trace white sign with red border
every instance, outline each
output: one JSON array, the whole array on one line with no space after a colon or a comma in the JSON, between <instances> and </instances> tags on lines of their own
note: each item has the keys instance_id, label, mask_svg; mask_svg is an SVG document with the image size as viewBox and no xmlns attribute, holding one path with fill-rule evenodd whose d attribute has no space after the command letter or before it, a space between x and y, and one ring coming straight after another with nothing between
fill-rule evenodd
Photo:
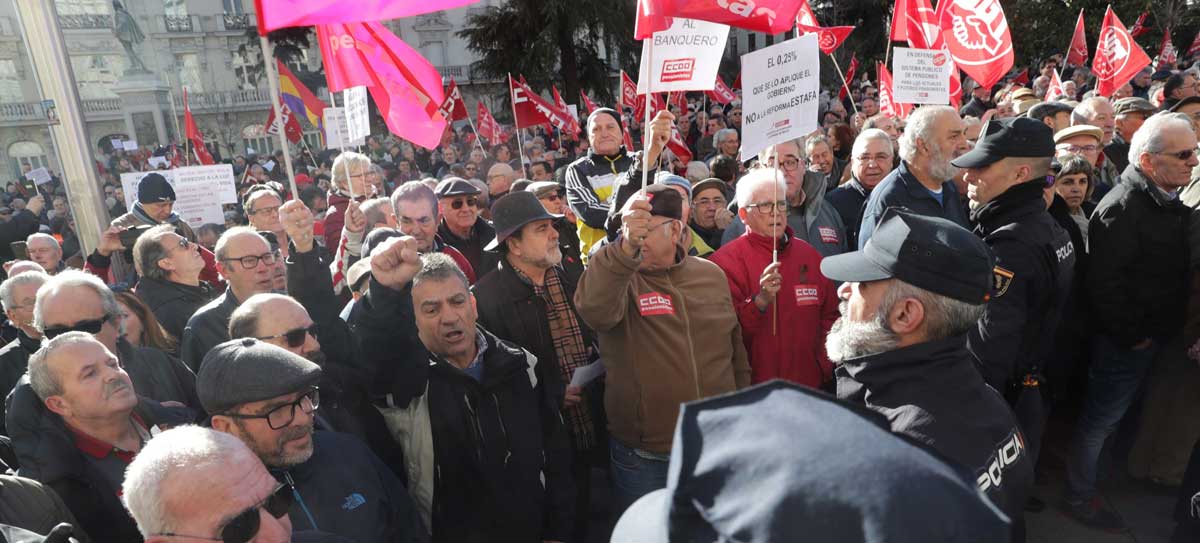
<instances>
[{"instance_id":1,"label":"white sign with red border","mask_svg":"<svg viewBox=\"0 0 1200 543\"><path fill-rule=\"evenodd\" d=\"M743 101L741 160L749 160L771 145L808 135L819 128L818 121L820 70L820 55L816 34L811 33L741 56Z\"/></svg>"},{"instance_id":2,"label":"white sign with red border","mask_svg":"<svg viewBox=\"0 0 1200 543\"><path fill-rule=\"evenodd\" d=\"M939 49L920 49L897 47L893 49L893 87L895 100L901 103L912 104L932 104L947 105L950 100L949 83L950 73L953 63L948 51Z\"/></svg>"}]
</instances>

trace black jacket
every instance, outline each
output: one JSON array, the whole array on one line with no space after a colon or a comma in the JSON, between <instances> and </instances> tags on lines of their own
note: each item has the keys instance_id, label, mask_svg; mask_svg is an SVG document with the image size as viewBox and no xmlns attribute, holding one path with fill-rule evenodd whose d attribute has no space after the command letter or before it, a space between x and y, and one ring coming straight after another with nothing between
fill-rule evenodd
<instances>
[{"instance_id":1,"label":"black jacket","mask_svg":"<svg viewBox=\"0 0 1200 543\"><path fill-rule=\"evenodd\" d=\"M847 246L851 248L858 248L858 231L861 224L865 205L870 193L857 179L852 177L849 181L826 193L826 199L838 213L846 227Z\"/></svg>"},{"instance_id":2,"label":"black jacket","mask_svg":"<svg viewBox=\"0 0 1200 543\"><path fill-rule=\"evenodd\" d=\"M352 436L335 432L317 431L313 435L313 454L307 461L285 470L271 469L276 479L293 485L296 498L289 513L294 530L317 530L343 536L357 542L404 542L427 541L428 537L409 495L392 471L360 441Z\"/></svg>"},{"instance_id":3,"label":"black jacket","mask_svg":"<svg viewBox=\"0 0 1200 543\"><path fill-rule=\"evenodd\" d=\"M469 238L461 238L454 234L446 224L444 217L440 222L438 228L438 234L444 242L460 251L471 265L478 280L496 269L499 259L498 253L483 250L496 236L495 230L489 222L481 217L477 217Z\"/></svg>"},{"instance_id":4,"label":"black jacket","mask_svg":"<svg viewBox=\"0 0 1200 543\"><path fill-rule=\"evenodd\" d=\"M233 312L241 303L233 293L231 288L227 288L225 293L201 307L187 322L180 343L180 356L193 372L197 372L205 355L210 349L223 342L229 340L228 329L229 320Z\"/></svg>"},{"instance_id":5,"label":"black jacket","mask_svg":"<svg viewBox=\"0 0 1200 543\"><path fill-rule=\"evenodd\" d=\"M140 347L132 345L123 339L118 339L117 355L123 367L129 375L135 390L139 395L160 402L174 401L182 403L198 413L203 412L196 390L195 375L182 361L160 350L150 347Z\"/></svg>"},{"instance_id":6,"label":"black jacket","mask_svg":"<svg viewBox=\"0 0 1200 543\"><path fill-rule=\"evenodd\" d=\"M987 110L996 108L995 103L982 101L974 97L972 97L968 103L962 106L959 112L960 116L971 116L981 118L982 116Z\"/></svg>"},{"instance_id":7,"label":"black jacket","mask_svg":"<svg viewBox=\"0 0 1200 543\"><path fill-rule=\"evenodd\" d=\"M1123 171L1129 166L1128 153L1130 149L1130 144L1124 140L1119 133L1113 135L1112 142L1103 149L1105 158L1116 166L1118 171Z\"/></svg>"},{"instance_id":8,"label":"black jacket","mask_svg":"<svg viewBox=\"0 0 1200 543\"><path fill-rule=\"evenodd\" d=\"M9 343L0 349L0 396L7 397L27 370L29 357L40 348L40 341L29 337L18 329L18 338ZM4 422L0 419L0 434L8 435ZM4 410L0 406L0 418L4 417Z\"/></svg>"},{"instance_id":9,"label":"black jacket","mask_svg":"<svg viewBox=\"0 0 1200 543\"><path fill-rule=\"evenodd\" d=\"M1046 370L1051 385L1060 391L1067 385L1067 381L1078 373L1086 363L1088 336L1090 331L1087 304L1086 279L1089 258L1086 244L1078 225L1070 215L1070 211L1064 199L1056 194L1048 211L1057 224L1068 234L1075 249L1075 263L1070 291L1056 332L1055 347ZM1090 202L1084 201L1081 207L1086 217L1090 215L1096 206Z\"/></svg>"},{"instance_id":10,"label":"black jacket","mask_svg":"<svg viewBox=\"0 0 1200 543\"><path fill-rule=\"evenodd\" d=\"M61 498L52 490L31 479L16 476L0 475L0 520L5 524L25 529L36 534L47 534L59 523L67 523L73 526L73 537L81 543L90 543L89 539L82 529L78 527L78 522Z\"/></svg>"},{"instance_id":11,"label":"black jacket","mask_svg":"<svg viewBox=\"0 0 1200 543\"><path fill-rule=\"evenodd\" d=\"M573 525L574 490L569 469L570 451L559 410L545 388L538 389L531 355L481 329L487 344L483 382L478 382L458 368L428 353L419 340L414 320L410 285L399 291L384 286L372 278L368 294L356 303L351 318L362 341L363 359L375 393L386 395L392 404L403 407L420 394L426 393L434 446L434 497L431 526L434 541L460 543L494 541L500 533L506 542L566 541Z\"/></svg>"},{"instance_id":12,"label":"black jacket","mask_svg":"<svg viewBox=\"0 0 1200 543\"><path fill-rule=\"evenodd\" d=\"M8 222L0 223L0 262L6 262L14 259L15 257L10 246L12 242L25 240L30 235L39 231L39 218L29 210L25 209L14 213Z\"/></svg>"},{"instance_id":13,"label":"black jacket","mask_svg":"<svg viewBox=\"0 0 1200 543\"><path fill-rule=\"evenodd\" d=\"M582 274L584 269L581 254L581 246L577 231L576 226L562 218L554 220L554 224L559 236L559 247L562 254L561 265L570 277L576 279ZM502 255L498 260L504 260Z\"/></svg>"},{"instance_id":14,"label":"black jacket","mask_svg":"<svg viewBox=\"0 0 1200 543\"><path fill-rule=\"evenodd\" d=\"M889 419L892 431L911 437L970 471L982 491L1012 519L1022 518L1026 498L1033 483L1033 466L1015 419L1004 399L983 381L974 366L963 334L939 340L922 343L887 352L846 360L835 369L838 398L852 403L864 405L883 414Z\"/></svg>"},{"instance_id":15,"label":"black jacket","mask_svg":"<svg viewBox=\"0 0 1200 543\"><path fill-rule=\"evenodd\" d=\"M1087 282L1095 332L1106 336L1121 346L1130 348L1146 338L1164 340L1180 332L1185 319L1188 288L1189 247L1187 239L1189 209L1178 200L1167 197L1137 168L1132 165L1125 169L1118 184L1102 200L1089 221L1090 258Z\"/></svg>"},{"instance_id":16,"label":"black jacket","mask_svg":"<svg viewBox=\"0 0 1200 543\"><path fill-rule=\"evenodd\" d=\"M1003 393L1026 372L1036 370L1040 372L1049 364L1054 345L1054 334L1071 290L1076 250L1069 236L1047 212L1043 197L1045 179L1037 179L1014 186L974 211L975 231L992 250L995 260L993 291L981 318L968 335L969 350L977 357L980 371L987 383Z\"/></svg>"},{"instance_id":17,"label":"black jacket","mask_svg":"<svg viewBox=\"0 0 1200 543\"><path fill-rule=\"evenodd\" d=\"M81 529L97 542L114 543L141 542L142 538L133 520L125 510L118 495L120 489L111 487L102 474L85 458L84 453L76 447L72 436L60 417L46 409L28 384L28 377L24 377L8 398L7 422L21 466L18 475L39 481L55 491L75 516ZM140 395L135 411L148 426L167 427L194 422L195 414L188 408L166 406Z\"/></svg>"},{"instance_id":18,"label":"black jacket","mask_svg":"<svg viewBox=\"0 0 1200 543\"><path fill-rule=\"evenodd\" d=\"M176 338L181 338L188 321L198 310L216 296L214 289L207 283L201 282L199 286L192 286L160 279L141 277L135 291L136 295L149 307L165 330Z\"/></svg>"}]
</instances>

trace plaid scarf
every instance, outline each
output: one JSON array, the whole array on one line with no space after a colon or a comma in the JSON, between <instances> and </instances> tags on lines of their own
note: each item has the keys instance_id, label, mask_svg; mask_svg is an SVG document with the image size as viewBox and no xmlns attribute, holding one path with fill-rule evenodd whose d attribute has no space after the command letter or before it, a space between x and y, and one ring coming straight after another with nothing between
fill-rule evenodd
<instances>
[{"instance_id":1,"label":"plaid scarf","mask_svg":"<svg viewBox=\"0 0 1200 543\"><path fill-rule=\"evenodd\" d=\"M562 284L561 270L556 266L546 271L543 285L536 285L522 272L514 266L514 270L521 279L533 288L534 293L545 301L550 334L558 361L558 367L564 383L570 383L575 369L588 364L590 357L577 316L569 303ZM593 418L586 400L562 411L568 423L576 450L587 450L595 445L596 439L593 427Z\"/></svg>"}]
</instances>

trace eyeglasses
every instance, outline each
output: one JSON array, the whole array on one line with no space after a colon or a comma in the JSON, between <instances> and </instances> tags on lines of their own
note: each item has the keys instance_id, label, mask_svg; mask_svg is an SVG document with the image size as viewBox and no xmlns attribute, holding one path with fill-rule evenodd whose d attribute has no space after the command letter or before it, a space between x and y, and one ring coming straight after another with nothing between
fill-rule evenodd
<instances>
[{"instance_id":1,"label":"eyeglasses","mask_svg":"<svg viewBox=\"0 0 1200 543\"><path fill-rule=\"evenodd\" d=\"M237 419L266 419L269 426L272 430L278 430L286 427L294 421L295 413L297 405L306 414L312 414L319 406L319 390L317 386L313 388L293 402L276 407L264 414L258 415L250 415L235 413L223 414L222 416Z\"/></svg>"},{"instance_id":2,"label":"eyeglasses","mask_svg":"<svg viewBox=\"0 0 1200 543\"><path fill-rule=\"evenodd\" d=\"M266 214L277 214L281 206L273 206L269 207L265 207L250 211L250 213L255 215Z\"/></svg>"},{"instance_id":3,"label":"eyeglasses","mask_svg":"<svg viewBox=\"0 0 1200 543\"><path fill-rule=\"evenodd\" d=\"M192 245L192 242L186 238L180 237L177 247L186 250Z\"/></svg>"},{"instance_id":4,"label":"eyeglasses","mask_svg":"<svg viewBox=\"0 0 1200 543\"><path fill-rule=\"evenodd\" d=\"M113 318L115 315L104 315L102 318L96 319L80 321L72 325L55 326L43 329L43 335L48 341L56 337L63 334L76 331L94 335L100 332L104 324Z\"/></svg>"},{"instance_id":5,"label":"eyeglasses","mask_svg":"<svg viewBox=\"0 0 1200 543\"><path fill-rule=\"evenodd\" d=\"M795 170L800 167L801 163L800 159L792 158L786 158L781 161L777 162L783 170L790 171Z\"/></svg>"},{"instance_id":6,"label":"eyeglasses","mask_svg":"<svg viewBox=\"0 0 1200 543\"><path fill-rule=\"evenodd\" d=\"M1099 151L1100 147L1097 145L1087 145L1059 144L1056 149L1065 150L1071 153L1094 153Z\"/></svg>"},{"instance_id":7,"label":"eyeglasses","mask_svg":"<svg viewBox=\"0 0 1200 543\"><path fill-rule=\"evenodd\" d=\"M288 346L292 348L298 348L304 344L307 335L311 335L315 338L317 337L318 327L315 323L306 327L290 330L283 333L271 336L261 337L255 338L261 340L268 340L284 338Z\"/></svg>"},{"instance_id":8,"label":"eyeglasses","mask_svg":"<svg viewBox=\"0 0 1200 543\"><path fill-rule=\"evenodd\" d=\"M458 198L451 201L450 207L454 210L460 210L465 205L471 207L477 207L477 199L474 197L470 197L468 198Z\"/></svg>"},{"instance_id":9,"label":"eyeglasses","mask_svg":"<svg viewBox=\"0 0 1200 543\"><path fill-rule=\"evenodd\" d=\"M786 201L778 201L776 202L766 202L747 205L746 208L754 210L761 214L769 214L774 212L778 209L781 213L785 213L788 209Z\"/></svg>"},{"instance_id":10,"label":"eyeglasses","mask_svg":"<svg viewBox=\"0 0 1200 543\"><path fill-rule=\"evenodd\" d=\"M864 164L872 162L879 163L886 163L892 161L892 156L885 154L878 154L876 155L863 155L856 157L856 160Z\"/></svg>"},{"instance_id":11,"label":"eyeglasses","mask_svg":"<svg viewBox=\"0 0 1200 543\"><path fill-rule=\"evenodd\" d=\"M1192 158L1197 152L1193 149L1186 150L1177 152L1153 152L1153 154L1171 156L1178 159L1182 161L1186 161Z\"/></svg>"},{"instance_id":12,"label":"eyeglasses","mask_svg":"<svg viewBox=\"0 0 1200 543\"><path fill-rule=\"evenodd\" d=\"M260 528L261 517L259 513L260 509L266 510L273 518L282 519L288 512L294 501L294 492L291 485L280 483L264 501L238 514L220 528L220 538L169 533L162 533L153 535L164 537L176 537L214 541L220 541L224 543L247 543L255 537Z\"/></svg>"},{"instance_id":13,"label":"eyeglasses","mask_svg":"<svg viewBox=\"0 0 1200 543\"><path fill-rule=\"evenodd\" d=\"M241 257L222 259L222 261L239 261L244 269L255 269L258 265L260 261L268 265L272 265L276 263L280 255L277 250L272 252L254 256L252 255Z\"/></svg>"}]
</instances>

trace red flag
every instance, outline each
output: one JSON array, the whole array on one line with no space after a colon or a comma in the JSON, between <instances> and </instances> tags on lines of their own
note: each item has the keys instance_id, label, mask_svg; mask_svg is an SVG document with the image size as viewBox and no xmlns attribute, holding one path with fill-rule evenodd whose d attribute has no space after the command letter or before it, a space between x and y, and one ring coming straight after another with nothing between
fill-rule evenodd
<instances>
[{"instance_id":1,"label":"red flag","mask_svg":"<svg viewBox=\"0 0 1200 543\"><path fill-rule=\"evenodd\" d=\"M671 134L666 147L678 158L685 164L692 161L693 155L683 139L676 125L673 124Z\"/></svg>"},{"instance_id":2,"label":"red flag","mask_svg":"<svg viewBox=\"0 0 1200 543\"><path fill-rule=\"evenodd\" d=\"M570 109L561 96L556 87L552 84L552 96L557 107L569 120L569 125L563 132L574 140L578 141L578 135L582 129L578 121L577 116L570 114Z\"/></svg>"},{"instance_id":3,"label":"red flag","mask_svg":"<svg viewBox=\"0 0 1200 543\"><path fill-rule=\"evenodd\" d=\"M619 101L620 106L633 108L636 104L638 95L637 89L637 85L622 69L621 74L621 93Z\"/></svg>"},{"instance_id":4,"label":"red flag","mask_svg":"<svg viewBox=\"0 0 1200 543\"><path fill-rule=\"evenodd\" d=\"M525 83L517 82L509 76L510 90L514 108L516 127L519 129L539 125L548 124L560 130L568 131L571 123L569 113L563 112L555 105L547 101L530 89Z\"/></svg>"},{"instance_id":5,"label":"red flag","mask_svg":"<svg viewBox=\"0 0 1200 543\"><path fill-rule=\"evenodd\" d=\"M639 10L639 17L646 17L649 23L661 17L680 17L715 22L753 31L779 34L788 31L793 25L801 4L801 0L759 0L752 2L721 0L643 0L639 2L650 7ZM661 22L656 25L647 25L661 30ZM649 35L643 31L640 34ZM635 30L635 37L639 35Z\"/></svg>"},{"instance_id":6,"label":"red flag","mask_svg":"<svg viewBox=\"0 0 1200 543\"><path fill-rule=\"evenodd\" d=\"M1012 83L1017 84L1028 87L1030 81L1029 72L1028 68L1022 70L1017 76L1012 79Z\"/></svg>"},{"instance_id":7,"label":"red flag","mask_svg":"<svg viewBox=\"0 0 1200 543\"><path fill-rule=\"evenodd\" d=\"M1074 32L1069 48L1067 56L1064 62L1069 65L1081 66L1085 65L1088 55L1088 49L1085 34L1084 12L1082 8L1079 14Z\"/></svg>"},{"instance_id":8,"label":"red flag","mask_svg":"<svg viewBox=\"0 0 1200 543\"><path fill-rule=\"evenodd\" d=\"M859 63L855 55L852 55L851 61L845 74L845 82L853 81L857 74ZM839 91L839 100L845 99L848 95L847 90L847 85L842 85Z\"/></svg>"},{"instance_id":9,"label":"red flag","mask_svg":"<svg viewBox=\"0 0 1200 543\"><path fill-rule=\"evenodd\" d=\"M215 164L215 161L210 154L204 144L204 138L195 121L188 104L187 89L183 88L183 104L185 112L185 136L189 141L197 162L203 165L208 165Z\"/></svg>"},{"instance_id":10,"label":"red flag","mask_svg":"<svg viewBox=\"0 0 1200 543\"><path fill-rule=\"evenodd\" d=\"M1128 32L1132 38L1136 39L1150 30L1145 24L1148 15L1148 11L1143 11L1139 16L1133 25L1129 28Z\"/></svg>"},{"instance_id":11,"label":"red flag","mask_svg":"<svg viewBox=\"0 0 1200 543\"><path fill-rule=\"evenodd\" d=\"M666 109L665 102L658 93L650 93L650 108L651 116L662 110ZM642 119L646 112L646 95L639 95L634 106L634 114L637 118Z\"/></svg>"},{"instance_id":12,"label":"red flag","mask_svg":"<svg viewBox=\"0 0 1200 543\"><path fill-rule=\"evenodd\" d=\"M439 108L439 111L447 121L458 121L468 119L469 115L466 105L460 90L455 82L452 78L446 91L446 99Z\"/></svg>"},{"instance_id":13,"label":"red flag","mask_svg":"<svg viewBox=\"0 0 1200 543\"><path fill-rule=\"evenodd\" d=\"M1173 68L1178 59L1177 51L1173 45L1170 34L1170 27L1164 31L1164 34L1156 67L1157 70L1167 70Z\"/></svg>"},{"instance_id":14,"label":"red flag","mask_svg":"<svg viewBox=\"0 0 1200 543\"><path fill-rule=\"evenodd\" d=\"M715 82L714 90L705 92L709 99L723 105L727 105L737 98L736 96L730 88L724 84L722 78L718 75ZM740 79L740 73L738 77Z\"/></svg>"},{"instance_id":15,"label":"red flag","mask_svg":"<svg viewBox=\"0 0 1200 543\"><path fill-rule=\"evenodd\" d=\"M999 0L979 0L974 2L939 2L938 21L941 29L940 34L957 67L988 89L1007 74L1014 64L1013 44L1006 18Z\"/></svg>"},{"instance_id":16,"label":"red flag","mask_svg":"<svg viewBox=\"0 0 1200 543\"><path fill-rule=\"evenodd\" d=\"M1049 85L1045 94L1045 101L1052 101L1061 96L1065 96L1062 83L1057 70L1052 71L1051 80Z\"/></svg>"},{"instance_id":17,"label":"red flag","mask_svg":"<svg viewBox=\"0 0 1200 543\"><path fill-rule=\"evenodd\" d=\"M802 0L796 16L796 23L797 28L810 27L820 27L813 11L807 0Z\"/></svg>"},{"instance_id":18,"label":"red flag","mask_svg":"<svg viewBox=\"0 0 1200 543\"><path fill-rule=\"evenodd\" d=\"M630 133L626 126L622 126L623 141L625 148L628 152L633 152L634 149Z\"/></svg>"},{"instance_id":19,"label":"red flag","mask_svg":"<svg viewBox=\"0 0 1200 543\"><path fill-rule=\"evenodd\" d=\"M1190 46L1186 53L1185 57L1191 57L1199 53L1200 53L1200 33L1199 31L1196 37Z\"/></svg>"},{"instance_id":20,"label":"red flag","mask_svg":"<svg viewBox=\"0 0 1200 543\"><path fill-rule=\"evenodd\" d=\"M906 26L906 37L910 47L922 49L941 49L943 42L936 12L932 7L929 0L904 0L903 22ZM949 2L941 2L945 4Z\"/></svg>"},{"instance_id":21,"label":"red flag","mask_svg":"<svg viewBox=\"0 0 1200 543\"><path fill-rule=\"evenodd\" d=\"M677 108L681 114L686 114L688 111L688 106L687 97L685 92L676 92L672 93L668 93L669 105Z\"/></svg>"},{"instance_id":22,"label":"red flag","mask_svg":"<svg viewBox=\"0 0 1200 543\"><path fill-rule=\"evenodd\" d=\"M730 87L732 89L736 89L741 90L742 87L741 82L741 75L740 70L734 81Z\"/></svg>"},{"instance_id":23,"label":"red flag","mask_svg":"<svg viewBox=\"0 0 1200 543\"><path fill-rule=\"evenodd\" d=\"M278 122L275 117L273 108L268 110L268 119L266 123L266 133L273 135L278 135L280 123L284 125L284 133L288 141L294 144L298 144L302 138L302 129L296 117L286 103L281 103L281 115L283 119L282 123Z\"/></svg>"},{"instance_id":24,"label":"red flag","mask_svg":"<svg viewBox=\"0 0 1200 543\"><path fill-rule=\"evenodd\" d=\"M477 102L477 110L476 129L479 133L480 137L487 140L490 145L495 145L500 142L500 129L498 124L482 100Z\"/></svg>"},{"instance_id":25,"label":"red flag","mask_svg":"<svg viewBox=\"0 0 1200 543\"><path fill-rule=\"evenodd\" d=\"M586 109L586 113L590 115L594 111L597 109L597 105L588 97L586 93L581 90L582 103Z\"/></svg>"},{"instance_id":26,"label":"red flag","mask_svg":"<svg viewBox=\"0 0 1200 543\"><path fill-rule=\"evenodd\" d=\"M848 36L855 28L854 26L822 27L802 26L797 26L798 30L805 33L817 33L818 37L818 46L823 53L830 55L843 43Z\"/></svg>"},{"instance_id":27,"label":"red flag","mask_svg":"<svg viewBox=\"0 0 1200 543\"><path fill-rule=\"evenodd\" d=\"M908 37L907 33L908 29L907 20L907 0L896 0L892 13L891 26L889 34L891 41L908 41Z\"/></svg>"},{"instance_id":28,"label":"red flag","mask_svg":"<svg viewBox=\"0 0 1200 543\"><path fill-rule=\"evenodd\" d=\"M1110 96L1150 63L1151 59L1136 42L1109 6L1106 12L1098 40L1097 52L1093 61L1092 69L1097 78L1095 91L1097 95L1106 97Z\"/></svg>"},{"instance_id":29,"label":"red flag","mask_svg":"<svg viewBox=\"0 0 1200 543\"><path fill-rule=\"evenodd\" d=\"M656 32L668 29L672 25L673 21L671 17L665 14L664 6L658 5L665 3L655 0L637 0L636 11L634 40L643 40Z\"/></svg>"},{"instance_id":30,"label":"red flag","mask_svg":"<svg viewBox=\"0 0 1200 543\"><path fill-rule=\"evenodd\" d=\"M877 78L879 85L879 103L880 111L892 116L902 119L906 118L913 108L912 104L900 104L894 100L892 76L885 66L881 62L877 64Z\"/></svg>"}]
</instances>

